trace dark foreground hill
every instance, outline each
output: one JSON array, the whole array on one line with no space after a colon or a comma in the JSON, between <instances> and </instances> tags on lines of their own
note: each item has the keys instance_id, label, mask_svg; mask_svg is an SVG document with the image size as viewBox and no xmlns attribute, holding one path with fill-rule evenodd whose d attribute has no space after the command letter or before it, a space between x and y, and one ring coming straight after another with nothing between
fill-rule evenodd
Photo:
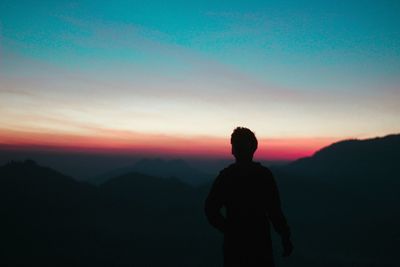
<instances>
[{"instance_id":1,"label":"dark foreground hill","mask_svg":"<svg viewBox=\"0 0 400 267\"><path fill-rule=\"evenodd\" d=\"M86 263L84 247L93 247L96 241L94 237L96 229L90 226L95 225L96 217L95 211L100 202L95 188L89 185L77 182L73 179L51 169L40 166L32 161L12 162L0 168L0 208L1 212L0 233L0 265L17 264L53 264L62 263L66 265L81 262Z\"/></svg>"},{"instance_id":2,"label":"dark foreground hill","mask_svg":"<svg viewBox=\"0 0 400 267\"><path fill-rule=\"evenodd\" d=\"M2 215L0 223L0 265L109 266L121 265L134 266L221 266L222 255L220 235L207 224L203 214L203 202L210 186L193 187L175 178L161 178L134 172L119 174L99 186L81 183L56 171L41 166L31 161L10 163L0 167L0 210ZM279 243L274 247L279 266L312 266L316 267L345 266L400 266L398 251L400 240L400 217L399 210L400 198L398 165L400 167L398 136L389 136L384 138L364 141L344 141L323 149L310 158L300 160L289 165L273 169L281 192L284 209L292 228L295 251L292 257L281 261Z\"/></svg>"},{"instance_id":3,"label":"dark foreground hill","mask_svg":"<svg viewBox=\"0 0 400 267\"><path fill-rule=\"evenodd\" d=\"M218 255L215 251L218 238L215 232L210 231L202 213L203 196L199 190L177 180L154 177L137 173L130 173L113 178L99 187L79 182L56 171L41 166L31 161L24 162L12 162L0 168L0 208L2 215L0 223L0 265L105 266L121 265L136 266L190 266L195 263L199 266L218 266Z\"/></svg>"},{"instance_id":4,"label":"dark foreground hill","mask_svg":"<svg viewBox=\"0 0 400 267\"><path fill-rule=\"evenodd\" d=\"M384 266L396 263L398 265L400 260L395 257L400 239L400 213L398 208L400 204L400 135L390 135L385 137L363 140L347 140L336 143L322 149L310 157L301 159L275 170L281 189L283 201L292 219L294 235L301 241L300 245L304 247L304 255L309 258L314 256L315 260L336 262L337 266L341 266L346 262L352 262L357 266Z\"/></svg>"},{"instance_id":5,"label":"dark foreground hill","mask_svg":"<svg viewBox=\"0 0 400 267\"><path fill-rule=\"evenodd\" d=\"M290 164L285 168L289 171L309 175L327 180L332 179L351 177L361 177L365 176L369 177L378 176L374 181L379 182L379 177L386 177L385 182L389 176L400 175L399 167L400 153L400 135L389 135L384 137L362 140L346 140L335 143L318 151L311 157L300 159ZM400 185L400 178L393 181Z\"/></svg>"}]
</instances>

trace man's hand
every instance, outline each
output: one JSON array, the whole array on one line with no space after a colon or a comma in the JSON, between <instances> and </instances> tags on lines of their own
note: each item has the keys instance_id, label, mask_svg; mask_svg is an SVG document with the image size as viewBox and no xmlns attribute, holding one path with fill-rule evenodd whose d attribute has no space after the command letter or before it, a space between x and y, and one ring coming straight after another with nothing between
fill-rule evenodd
<instances>
[{"instance_id":1,"label":"man's hand","mask_svg":"<svg viewBox=\"0 0 400 267\"><path fill-rule=\"evenodd\" d=\"M282 239L283 252L282 256L285 257L286 257L290 256L293 251L294 247L290 239L288 238L286 239Z\"/></svg>"}]
</instances>

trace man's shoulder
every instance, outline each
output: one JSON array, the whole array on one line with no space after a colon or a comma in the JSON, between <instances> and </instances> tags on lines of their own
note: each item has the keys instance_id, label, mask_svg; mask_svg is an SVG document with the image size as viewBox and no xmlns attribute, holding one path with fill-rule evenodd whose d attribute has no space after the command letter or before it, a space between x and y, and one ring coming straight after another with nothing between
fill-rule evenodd
<instances>
[{"instance_id":1,"label":"man's shoulder","mask_svg":"<svg viewBox=\"0 0 400 267\"><path fill-rule=\"evenodd\" d=\"M260 168L258 169L268 175L272 176L272 173L270 169L266 166L265 166L258 162L256 162L257 166L257 168Z\"/></svg>"},{"instance_id":2,"label":"man's shoulder","mask_svg":"<svg viewBox=\"0 0 400 267\"><path fill-rule=\"evenodd\" d=\"M251 165L246 166L246 169L250 169L269 176L272 176L272 173L270 169L266 166L265 166L258 162L252 162ZM222 176L231 175L229 174L236 173L241 167L241 165L236 163L233 163L229 165L221 170L219 174Z\"/></svg>"},{"instance_id":3,"label":"man's shoulder","mask_svg":"<svg viewBox=\"0 0 400 267\"><path fill-rule=\"evenodd\" d=\"M235 171L236 167L236 165L237 164L233 163L229 165L224 168L219 172L219 176L223 176L228 175L234 171Z\"/></svg>"}]
</instances>

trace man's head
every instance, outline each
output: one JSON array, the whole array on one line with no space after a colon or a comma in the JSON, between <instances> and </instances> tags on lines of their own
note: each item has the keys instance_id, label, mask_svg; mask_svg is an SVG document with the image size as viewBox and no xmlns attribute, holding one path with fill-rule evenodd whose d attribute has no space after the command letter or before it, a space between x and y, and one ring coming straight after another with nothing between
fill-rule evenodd
<instances>
[{"instance_id":1,"label":"man's head","mask_svg":"<svg viewBox=\"0 0 400 267\"><path fill-rule=\"evenodd\" d=\"M254 134L250 129L242 127L237 127L233 132L231 136L232 153L238 161L245 161L252 160L254 152L256 151L258 143L257 139Z\"/></svg>"}]
</instances>

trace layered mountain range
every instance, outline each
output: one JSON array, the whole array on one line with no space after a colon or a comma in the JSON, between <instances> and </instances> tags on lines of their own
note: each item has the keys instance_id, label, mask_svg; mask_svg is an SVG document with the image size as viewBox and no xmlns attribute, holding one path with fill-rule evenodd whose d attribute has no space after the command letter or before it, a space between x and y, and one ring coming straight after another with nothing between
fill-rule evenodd
<instances>
[{"instance_id":1,"label":"layered mountain range","mask_svg":"<svg viewBox=\"0 0 400 267\"><path fill-rule=\"evenodd\" d=\"M172 161L144 159L131 166L103 174L88 182L80 182L55 170L43 166L33 161L11 162L0 167L0 208L2 215L0 223L0 265L53 265L62 266L80 265L84 266L115 265L148 266L221 266L221 235L208 225L203 214L203 203L214 175L205 174L181 160ZM400 215L398 209L400 202L400 135L391 135L386 137L364 140L348 140L336 143L322 149L309 158L300 159L287 165L272 168L279 186L284 210L292 229L295 251L292 257L281 262L279 256L279 241L275 250L280 266L400 266L397 252L400 239Z\"/></svg>"}]
</instances>

